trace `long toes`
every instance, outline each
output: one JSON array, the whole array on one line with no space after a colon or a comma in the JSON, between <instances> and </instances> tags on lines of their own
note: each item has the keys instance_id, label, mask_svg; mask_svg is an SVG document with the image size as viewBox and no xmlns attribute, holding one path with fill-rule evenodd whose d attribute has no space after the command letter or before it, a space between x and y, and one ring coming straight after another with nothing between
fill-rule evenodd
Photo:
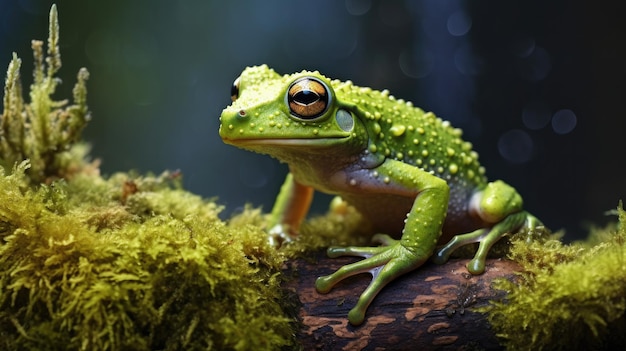
<instances>
[{"instance_id":1,"label":"long toes","mask_svg":"<svg viewBox=\"0 0 626 351\"><path fill-rule=\"evenodd\" d=\"M352 325L360 325L364 320L365 314L369 306L381 290L390 282L400 275L406 272L408 267L401 261L393 259L383 266L375 268L372 272L372 280L368 286L361 295L355 307L351 309L348 315L348 319Z\"/></svg>"},{"instance_id":2,"label":"long toes","mask_svg":"<svg viewBox=\"0 0 626 351\"><path fill-rule=\"evenodd\" d=\"M326 293L330 291L334 285L347 278L355 275L368 272L375 276L379 269L379 267L384 265L389 259L383 255L378 255L360 261L343 266L333 273L329 275L317 278L315 285L318 292L322 293Z\"/></svg>"}]
</instances>

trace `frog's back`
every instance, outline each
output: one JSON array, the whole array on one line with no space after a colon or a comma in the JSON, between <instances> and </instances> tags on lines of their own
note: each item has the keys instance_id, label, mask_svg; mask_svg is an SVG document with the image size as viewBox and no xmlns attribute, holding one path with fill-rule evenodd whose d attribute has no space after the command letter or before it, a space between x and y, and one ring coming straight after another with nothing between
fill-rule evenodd
<instances>
[{"instance_id":1,"label":"frog's back","mask_svg":"<svg viewBox=\"0 0 626 351\"><path fill-rule=\"evenodd\" d=\"M450 188L450 199L444 232L456 231L458 227L476 226L475 220L468 217L467 209L471 195L486 184L485 170L478 161L478 154L472 150L472 144L462 139L462 131L451 126L449 122L440 119L431 112L425 112L411 103L394 97L386 90L378 91L353 85L350 81L342 82L335 80L332 84L338 99L351 103L357 107L369 135L368 152L381 158L397 160L417 167L446 181Z\"/></svg>"},{"instance_id":2,"label":"frog's back","mask_svg":"<svg viewBox=\"0 0 626 351\"><path fill-rule=\"evenodd\" d=\"M462 130L452 127L448 121L443 121L431 112L425 112L411 103L394 97L386 90L380 91L355 86L350 82L332 81L339 100L348 101L358 106L369 135L368 151L373 154L378 154L416 166L439 177L448 181L454 179L463 180L472 188L486 184L485 170L479 163L477 153L472 150L472 144L462 139Z\"/></svg>"}]
</instances>

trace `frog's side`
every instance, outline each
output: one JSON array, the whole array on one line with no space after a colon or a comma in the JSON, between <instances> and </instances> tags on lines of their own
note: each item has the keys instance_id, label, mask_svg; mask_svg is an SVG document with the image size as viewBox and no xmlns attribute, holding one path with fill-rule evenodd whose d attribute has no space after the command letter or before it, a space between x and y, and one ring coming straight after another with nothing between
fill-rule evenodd
<instances>
[{"instance_id":1,"label":"frog's side","mask_svg":"<svg viewBox=\"0 0 626 351\"><path fill-rule=\"evenodd\" d=\"M436 262L443 263L457 247L480 241L478 252L466 267L473 275L484 272L487 252L494 243L505 234L525 227L531 229L541 224L537 219L522 209L522 199L513 188L501 181L488 183L471 144L462 140L460 130L403 100L396 99L388 93L355 86L349 81L330 80L317 72L303 72L281 76L265 65L246 68L235 82L232 92L233 103L222 111L220 133L224 142L246 149L270 155L288 164L290 171L272 210L273 226L270 231L270 240L277 245L292 238L307 213L314 190L338 195L361 212L382 234L376 234L372 240L383 245L375 247L328 248L328 256L335 257L343 255L362 256L364 260L344 266L331 275L318 278L315 288L322 293L327 292L338 282L350 276L365 272L372 273L372 280L348 315L351 324L363 323L366 309L380 290L393 279L420 266L433 255ZM434 254L436 244L452 239Z\"/></svg>"}]
</instances>

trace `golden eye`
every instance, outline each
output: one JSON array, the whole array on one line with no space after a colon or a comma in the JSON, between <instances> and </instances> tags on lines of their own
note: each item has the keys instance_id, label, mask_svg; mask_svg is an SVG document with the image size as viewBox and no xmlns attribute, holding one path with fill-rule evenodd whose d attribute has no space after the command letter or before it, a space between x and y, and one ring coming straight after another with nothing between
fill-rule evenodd
<instances>
[{"instance_id":1,"label":"golden eye","mask_svg":"<svg viewBox=\"0 0 626 351\"><path fill-rule=\"evenodd\" d=\"M233 103L238 97L239 93L239 91L240 77L238 77L233 83L231 87L231 99Z\"/></svg>"},{"instance_id":2,"label":"golden eye","mask_svg":"<svg viewBox=\"0 0 626 351\"><path fill-rule=\"evenodd\" d=\"M309 120L319 117L325 112L329 104L329 91L325 84L315 78L305 77L295 81L289 88L287 95L287 100L291 113L296 117Z\"/></svg>"}]
</instances>

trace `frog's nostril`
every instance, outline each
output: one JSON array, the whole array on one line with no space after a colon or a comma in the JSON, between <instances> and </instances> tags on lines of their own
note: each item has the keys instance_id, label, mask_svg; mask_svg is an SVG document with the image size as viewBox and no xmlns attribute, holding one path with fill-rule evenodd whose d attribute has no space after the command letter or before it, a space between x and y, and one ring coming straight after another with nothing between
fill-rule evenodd
<instances>
[{"instance_id":1,"label":"frog's nostril","mask_svg":"<svg viewBox=\"0 0 626 351\"><path fill-rule=\"evenodd\" d=\"M244 109L240 109L238 113L239 117L246 117L246 111Z\"/></svg>"}]
</instances>

